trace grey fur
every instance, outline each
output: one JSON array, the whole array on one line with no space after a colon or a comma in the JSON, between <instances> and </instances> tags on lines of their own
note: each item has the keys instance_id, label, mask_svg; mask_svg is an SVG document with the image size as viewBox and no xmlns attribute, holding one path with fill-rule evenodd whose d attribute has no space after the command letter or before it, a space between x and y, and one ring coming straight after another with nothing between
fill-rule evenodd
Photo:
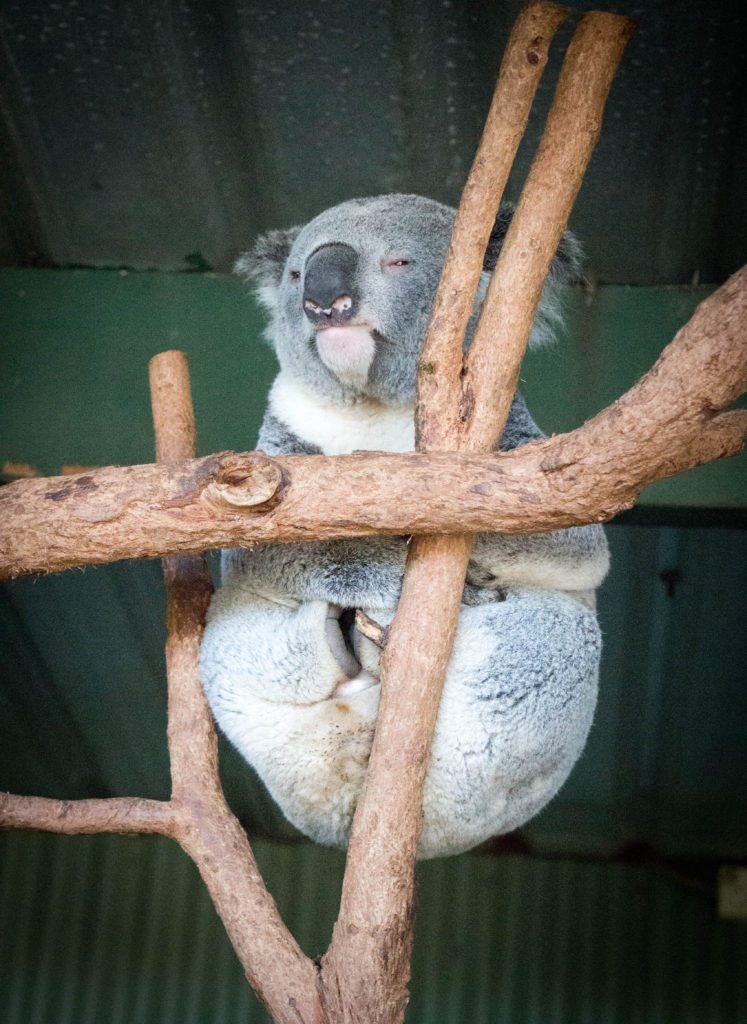
<instances>
[{"instance_id":1,"label":"grey fur","mask_svg":"<svg viewBox=\"0 0 747 1024\"><path fill-rule=\"evenodd\" d=\"M601 527L588 526L529 536L479 535L470 563L456 647L445 688L427 788L421 857L455 852L525 821L552 796L580 754L594 707L600 642L592 595L607 570L607 547ZM354 631L346 637L339 623L340 608L362 608L384 623L391 620L399 597L407 550L406 537L377 537L293 545L272 545L223 553L223 585L212 604L201 657L206 690L219 723L258 771L290 819L320 842L345 843L367 755L378 698L378 652ZM453 223L454 210L418 196L391 195L347 202L326 211L305 226L264 236L236 267L256 284L271 316L267 332L282 367L259 435L259 447L271 454L333 453L361 448L406 450L420 346ZM367 374L354 382L338 378L322 360L314 327L305 316L301 299L306 261L321 247L336 243L352 246L358 254L355 287L361 302L357 315L375 341ZM578 244L567 234L546 285L535 328L536 340L544 340L560 317L558 284L578 269ZM505 451L543 436L517 392L500 446ZM490 271L511 217L508 208L499 214L485 261ZM387 272L392 258L414 261L394 275ZM344 697L352 717L338 710Z\"/></svg>"}]
</instances>

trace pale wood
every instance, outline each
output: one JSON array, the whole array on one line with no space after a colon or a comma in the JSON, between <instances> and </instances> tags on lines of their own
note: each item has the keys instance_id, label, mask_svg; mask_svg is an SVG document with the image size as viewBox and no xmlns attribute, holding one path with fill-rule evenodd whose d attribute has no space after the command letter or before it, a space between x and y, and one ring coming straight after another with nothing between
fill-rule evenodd
<instances>
[{"instance_id":1,"label":"pale wood","mask_svg":"<svg viewBox=\"0 0 747 1024\"><path fill-rule=\"evenodd\" d=\"M481 272L488 240L518 147L523 136L535 94L547 61L549 46L559 26L571 13L567 8L552 3L530 3L521 12L514 25L503 56L497 82L480 143L464 188L425 336L418 368L418 391L420 398L416 420L416 445L419 450L452 449L459 425L458 417L462 392L460 377L463 339Z\"/></svg>"},{"instance_id":2,"label":"pale wood","mask_svg":"<svg viewBox=\"0 0 747 1024\"><path fill-rule=\"evenodd\" d=\"M503 245L502 254L494 271L460 380L462 388L460 426L456 448L489 449L495 444L508 416L527 342L546 277L601 130L603 111L613 78L634 26L628 18L595 11L583 17L568 47L542 139Z\"/></svg>"},{"instance_id":3,"label":"pale wood","mask_svg":"<svg viewBox=\"0 0 747 1024\"><path fill-rule=\"evenodd\" d=\"M0 488L0 578L106 562L265 542L340 538L381 533L397 535L460 531L536 532L609 519L632 504L644 486L714 459L739 453L745 440L745 411L725 411L747 387L747 270L745 266L700 305L641 382L579 429L502 454L409 453L405 454L361 453L349 456L269 457L259 453L213 455L168 467L152 465L100 469L79 476L19 480ZM232 501L230 480L237 480L237 500ZM257 481L253 507L250 481Z\"/></svg>"},{"instance_id":4,"label":"pale wood","mask_svg":"<svg viewBox=\"0 0 747 1024\"><path fill-rule=\"evenodd\" d=\"M226 804L218 774L217 737L200 678L199 650L213 583L203 554L188 556L172 556L164 560L167 607L166 663L168 690L168 738L172 783L172 803L179 823L173 835L195 862L254 991L278 1023L287 1024L317 1021L321 1012L316 988L317 971L285 926L263 882L244 830ZM195 434L187 360L183 353L171 351L155 356L150 363L150 383L158 460L171 464L194 456Z\"/></svg>"},{"instance_id":5,"label":"pale wood","mask_svg":"<svg viewBox=\"0 0 747 1024\"><path fill-rule=\"evenodd\" d=\"M0 827L54 832L64 834L123 833L142 833L174 836L177 825L177 817L171 802L132 798L118 798L75 800L64 800L0 793Z\"/></svg>"},{"instance_id":6,"label":"pale wood","mask_svg":"<svg viewBox=\"0 0 747 1024\"><path fill-rule=\"evenodd\" d=\"M167 625L166 662L168 693L168 739L173 799L188 798L197 791L214 798L221 793L218 777L217 740L212 718L203 692L199 668L199 648L213 587L205 556L171 556L164 559L163 566L166 594L166 621ZM196 432L190 390L188 363L184 352L166 351L150 359L149 376L157 461L166 464L177 464L195 456Z\"/></svg>"},{"instance_id":7,"label":"pale wood","mask_svg":"<svg viewBox=\"0 0 747 1024\"><path fill-rule=\"evenodd\" d=\"M410 545L402 594L381 662L381 696L366 780L355 812L339 914L323 966L324 974L341 980L328 986L339 998L335 1005L341 1020L353 1024L372 1020L403 1021L408 990L412 931L415 857L422 825L423 791L440 699L458 621L461 595L472 546L471 535L417 537ZM422 451L440 447L492 450L504 428L511 402L497 402L461 372L461 343L472 307L472 295L461 306L461 320L448 331L438 323L426 340L419 373L416 424L417 448ZM501 369L481 367L492 383L507 388L511 358L521 360L542 286L573 198L591 154L592 144L580 147L556 147L534 161L543 164L546 177L528 181L530 201L541 200L550 225L559 229L547 259L527 260L524 254L534 246L531 221L525 216L513 233L513 245L504 245L495 271L518 283L512 300L530 315L510 320L502 330L502 350L486 353L482 325L496 305L496 291L487 294L475 335L479 359L498 362L504 350L510 362ZM576 34L581 41L567 53L562 77L570 99L589 97L589 108L601 112L622 48L617 41L628 19L587 15ZM469 279L470 253L467 247L455 255L452 269L457 280ZM526 62L526 54L509 46L498 85L512 78L507 61ZM434 391L427 371L431 362L454 386ZM479 170L474 171L464 191L468 197L482 191ZM596 62L608 69L604 75L588 74ZM474 199L476 209L487 210L483 195ZM448 283L442 278L436 308ZM588 95L579 81L590 76ZM500 139L500 122L490 125ZM597 31L584 29L591 19ZM438 623L436 631L423 626Z\"/></svg>"},{"instance_id":8,"label":"pale wood","mask_svg":"<svg viewBox=\"0 0 747 1024\"><path fill-rule=\"evenodd\" d=\"M355 615L355 625L359 632L370 640L378 647L382 649L386 646L389 634L389 626L383 626L361 609L357 609Z\"/></svg>"}]
</instances>

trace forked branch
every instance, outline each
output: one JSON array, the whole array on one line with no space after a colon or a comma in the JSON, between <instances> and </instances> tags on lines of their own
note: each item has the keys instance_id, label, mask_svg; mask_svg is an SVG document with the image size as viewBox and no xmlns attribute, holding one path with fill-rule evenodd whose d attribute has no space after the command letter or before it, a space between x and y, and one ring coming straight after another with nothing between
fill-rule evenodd
<instances>
[{"instance_id":1,"label":"forked branch","mask_svg":"<svg viewBox=\"0 0 747 1024\"><path fill-rule=\"evenodd\" d=\"M463 533L452 536L418 536L411 542L400 601L381 660L381 697L367 775L354 819L338 920L323 965L325 976L339 980L329 986L340 1019L353 1024L379 1019L401 1021L408 994L415 858L422 824L423 792L443 684L455 636L472 537ZM467 358L461 352L472 303L462 303L461 320L444 332L440 299L453 277L473 279L477 251L465 250L461 267L456 259L446 264L421 355L416 413L417 447L421 451L443 448L488 452L497 442L505 425L522 358L547 272L599 133L605 100L632 26L627 18L593 13L583 17L567 53L541 145L501 252ZM556 9L529 8L547 19L527 50L522 19L518 22L504 58L498 90L522 76L512 68L537 61L537 49L545 53L560 18ZM479 189L481 169L478 161L465 188L488 226L493 222L502 190ZM537 80L525 77L524 96L533 92ZM437 623L423 644L423 623ZM467 201L457 214L457 229L465 211L474 208ZM430 382L432 371L440 372L435 390ZM500 135L501 125L496 119L490 127ZM507 130L508 145L518 140ZM568 132L574 122L581 130Z\"/></svg>"}]
</instances>

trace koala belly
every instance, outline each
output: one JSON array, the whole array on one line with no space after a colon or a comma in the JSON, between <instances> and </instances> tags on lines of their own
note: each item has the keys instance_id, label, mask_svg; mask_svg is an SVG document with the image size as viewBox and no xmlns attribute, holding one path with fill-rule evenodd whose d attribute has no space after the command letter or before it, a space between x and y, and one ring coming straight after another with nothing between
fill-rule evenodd
<instances>
[{"instance_id":1,"label":"koala belly","mask_svg":"<svg viewBox=\"0 0 747 1024\"><path fill-rule=\"evenodd\" d=\"M559 789L582 751L596 705L600 635L594 612L560 592L510 589L505 600L463 608L441 702L424 796L424 822L418 857L427 858L463 852L490 837L514 829L536 814ZM331 639L330 622L336 615L324 601L300 603L265 595L238 579L229 581L213 598L201 652L201 666L206 693L219 726L260 776L288 819L312 839L330 845L345 846L368 760L379 699L376 651L370 643L359 641L354 650L363 668L351 686L351 669ZM395 612L371 614L385 625Z\"/></svg>"}]
</instances>

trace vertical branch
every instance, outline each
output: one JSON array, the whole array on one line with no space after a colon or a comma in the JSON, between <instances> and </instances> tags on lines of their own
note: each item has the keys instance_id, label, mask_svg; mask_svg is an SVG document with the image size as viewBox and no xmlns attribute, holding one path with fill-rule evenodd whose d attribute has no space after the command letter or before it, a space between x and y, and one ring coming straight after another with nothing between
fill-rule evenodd
<instances>
[{"instance_id":1,"label":"vertical branch","mask_svg":"<svg viewBox=\"0 0 747 1024\"><path fill-rule=\"evenodd\" d=\"M493 448L503 430L518 381L520 367L546 277L601 130L603 112L612 81L634 26L626 17L594 11L583 17L568 47L541 142L504 241L502 253L493 275L463 371L459 449L477 451Z\"/></svg>"},{"instance_id":2,"label":"vertical branch","mask_svg":"<svg viewBox=\"0 0 747 1024\"><path fill-rule=\"evenodd\" d=\"M199 649L205 618L212 593L212 585L206 558L202 555L169 556L163 560L167 604L166 611L167 628L166 659L168 690L168 738L172 783L172 798L176 800L192 797L197 792L215 795L219 792L216 733L202 688L199 670ZM188 363L184 352L166 351L150 360L149 371L157 462L174 463L194 457L196 433L190 391Z\"/></svg>"},{"instance_id":3,"label":"vertical branch","mask_svg":"<svg viewBox=\"0 0 747 1024\"><path fill-rule=\"evenodd\" d=\"M402 594L382 662L382 693L366 784L356 811L339 918L324 967L346 981L338 992L344 1021L402 1020L407 999L415 857L422 823L422 795L441 694L458 620L461 594L472 544L471 536L424 537L412 541ZM492 448L503 430L511 401L494 402L490 388L511 396L547 270L598 133L601 110L631 26L626 18L594 14L585 17L564 63L562 86L533 175L522 199L523 213L498 263L499 286L489 290L473 343L474 355L462 360L462 339L474 297L451 292L461 280L474 280L479 252L469 246L449 253L452 261L442 277L420 364L417 415L419 451L441 446L478 450ZM470 235L486 243L494 215L495 195L483 180L483 168L477 161L464 192L464 209L483 224ZM506 64L535 64L536 53L512 35L497 90L521 86L524 103L530 103L537 81ZM509 299L523 311L503 326L500 338L507 360L494 351L495 310L508 282L515 288ZM581 105L582 145L563 147L557 136L573 103ZM525 210L539 202L550 241L532 261L526 256L537 243L532 219ZM531 42L546 48L560 17L556 8L535 5L523 17L547 16L547 32ZM496 119L489 124L496 137L486 150L501 146L501 121ZM461 320L446 321L445 308L458 303ZM438 622L440 629L429 628L427 648L422 642L423 623ZM516 146L509 129L507 146ZM520 18L516 31L527 26Z\"/></svg>"},{"instance_id":4,"label":"vertical branch","mask_svg":"<svg viewBox=\"0 0 747 1024\"><path fill-rule=\"evenodd\" d=\"M402 594L381 665L382 693L366 782L355 815L339 915L322 971L329 997L343 1022L402 1021L407 998L411 955L415 857L422 824L422 797L441 692L457 626L463 583L472 546L471 536L415 538L411 543ZM552 4L536 3L523 10L509 39L486 128L463 195L429 323L419 368L416 425L418 450L457 446L461 400L462 344L490 232L554 33L568 12ZM437 622L440 628L429 631L428 646L419 641L423 622Z\"/></svg>"},{"instance_id":5,"label":"vertical branch","mask_svg":"<svg viewBox=\"0 0 747 1024\"><path fill-rule=\"evenodd\" d=\"M502 61L498 79L482 136L462 196L424 341L418 372L418 405L416 411L417 450L454 449L461 395L462 344L483 265L483 261L490 234L517 150L524 133L536 90L547 62L549 46L559 26L572 13L567 8L551 3L529 3L521 12L512 30Z\"/></svg>"},{"instance_id":6,"label":"vertical branch","mask_svg":"<svg viewBox=\"0 0 747 1024\"><path fill-rule=\"evenodd\" d=\"M218 774L216 733L200 680L199 649L212 587L205 556L170 556L163 560L167 597L168 739L172 778L172 805L178 818L174 836L197 865L249 981L278 1024L316 1024L321 1019L316 970L285 927L265 886L243 829L225 802ZM150 381L158 461L173 463L194 456L195 432L186 355L171 350L151 359Z\"/></svg>"}]
</instances>

